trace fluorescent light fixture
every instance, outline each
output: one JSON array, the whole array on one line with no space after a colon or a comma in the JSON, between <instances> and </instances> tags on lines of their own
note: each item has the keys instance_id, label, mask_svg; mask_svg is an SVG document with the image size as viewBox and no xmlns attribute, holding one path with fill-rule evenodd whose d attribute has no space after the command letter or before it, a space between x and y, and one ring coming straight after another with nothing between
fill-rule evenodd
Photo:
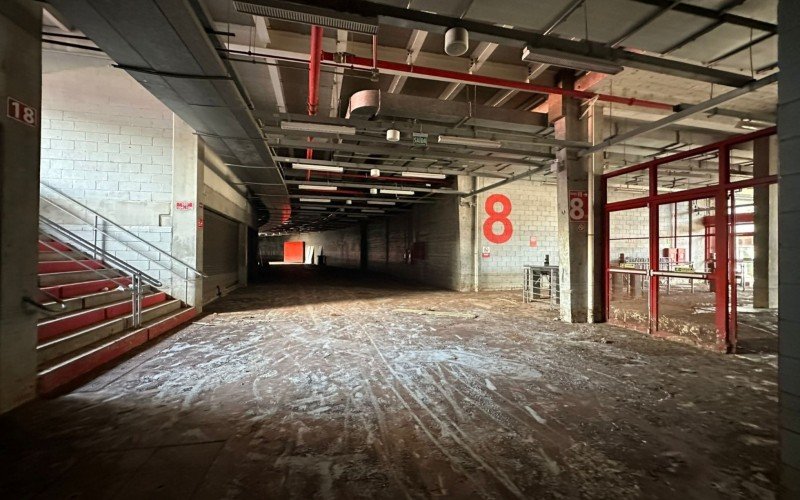
<instances>
[{"instance_id":1,"label":"fluorescent light fixture","mask_svg":"<svg viewBox=\"0 0 800 500\"><path fill-rule=\"evenodd\" d=\"M396 202L388 201L375 201L369 200L371 201L367 201L367 204L372 205L381 205L392 206L396 205Z\"/></svg>"},{"instance_id":2,"label":"fluorescent light fixture","mask_svg":"<svg viewBox=\"0 0 800 500\"><path fill-rule=\"evenodd\" d=\"M371 177L379 177L380 175L380 170L378 169L371 169L369 175Z\"/></svg>"},{"instance_id":3,"label":"fluorescent light fixture","mask_svg":"<svg viewBox=\"0 0 800 500\"><path fill-rule=\"evenodd\" d=\"M281 130L308 132L313 132L334 134L343 135L356 135L356 127L334 125L319 123L298 122L290 121L281 121Z\"/></svg>"},{"instance_id":4,"label":"fluorescent light fixture","mask_svg":"<svg viewBox=\"0 0 800 500\"><path fill-rule=\"evenodd\" d=\"M438 138L438 143L443 144L483 147L490 148L499 148L503 145L499 141L477 138L455 136L439 135Z\"/></svg>"},{"instance_id":5,"label":"fluorescent light fixture","mask_svg":"<svg viewBox=\"0 0 800 500\"><path fill-rule=\"evenodd\" d=\"M378 194L378 189L376 188L370 188L370 194Z\"/></svg>"},{"instance_id":6,"label":"fluorescent light fixture","mask_svg":"<svg viewBox=\"0 0 800 500\"><path fill-rule=\"evenodd\" d=\"M325 185L298 185L299 189L303 190L307 190L330 191L335 191L339 188L335 186Z\"/></svg>"},{"instance_id":7,"label":"fluorescent light fixture","mask_svg":"<svg viewBox=\"0 0 800 500\"><path fill-rule=\"evenodd\" d=\"M331 201L330 199L318 198L299 198L299 200L302 204L302 202L323 203L330 203Z\"/></svg>"},{"instance_id":8,"label":"fluorescent light fixture","mask_svg":"<svg viewBox=\"0 0 800 500\"><path fill-rule=\"evenodd\" d=\"M447 175L443 174L432 173L410 172L401 172L401 177L425 178L426 179L445 179Z\"/></svg>"},{"instance_id":9,"label":"fluorescent light fixture","mask_svg":"<svg viewBox=\"0 0 800 500\"><path fill-rule=\"evenodd\" d=\"M238 0L233 2L234 8L239 12L287 21L306 24L315 25L344 30L352 32L373 35L377 34L379 25L377 17L371 17L350 13L336 11L332 9L281 0L258 0L258 2L251 2Z\"/></svg>"},{"instance_id":10,"label":"fluorescent light fixture","mask_svg":"<svg viewBox=\"0 0 800 500\"><path fill-rule=\"evenodd\" d=\"M328 209L324 207L306 206L301 206L300 209L303 210L325 211L329 210Z\"/></svg>"},{"instance_id":11,"label":"fluorescent light fixture","mask_svg":"<svg viewBox=\"0 0 800 500\"><path fill-rule=\"evenodd\" d=\"M413 195L416 193L413 191L409 190L387 189L380 189L379 192L381 194L407 195Z\"/></svg>"},{"instance_id":12,"label":"fluorescent light fixture","mask_svg":"<svg viewBox=\"0 0 800 500\"><path fill-rule=\"evenodd\" d=\"M345 203L347 204L345 205L352 205L352 200L347 199Z\"/></svg>"},{"instance_id":13,"label":"fluorescent light fixture","mask_svg":"<svg viewBox=\"0 0 800 500\"><path fill-rule=\"evenodd\" d=\"M553 49L541 47L533 47L529 45L523 48L522 56L522 60L528 62L541 63L556 66L615 75L622 71L623 67L610 61L604 59L588 56L572 54Z\"/></svg>"},{"instance_id":14,"label":"fluorescent light fixture","mask_svg":"<svg viewBox=\"0 0 800 500\"><path fill-rule=\"evenodd\" d=\"M298 163L293 163L292 166L293 169L302 170L306 170L326 172L334 172L341 173L344 171L343 167L323 165L308 164Z\"/></svg>"},{"instance_id":15,"label":"fluorescent light fixture","mask_svg":"<svg viewBox=\"0 0 800 500\"><path fill-rule=\"evenodd\" d=\"M772 126L772 124L765 122L763 122L749 118L742 118L736 125L737 128L748 130L760 130Z\"/></svg>"},{"instance_id":16,"label":"fluorescent light fixture","mask_svg":"<svg viewBox=\"0 0 800 500\"><path fill-rule=\"evenodd\" d=\"M385 213L385 211L380 209L362 209L361 212L364 213L372 213L381 214Z\"/></svg>"}]
</instances>

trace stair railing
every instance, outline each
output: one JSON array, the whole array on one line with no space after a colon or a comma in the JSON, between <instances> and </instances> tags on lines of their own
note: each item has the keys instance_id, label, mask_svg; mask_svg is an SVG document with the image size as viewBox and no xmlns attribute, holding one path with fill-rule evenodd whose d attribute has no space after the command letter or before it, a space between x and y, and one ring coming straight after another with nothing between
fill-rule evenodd
<instances>
[{"instance_id":1,"label":"stair railing","mask_svg":"<svg viewBox=\"0 0 800 500\"><path fill-rule=\"evenodd\" d=\"M67 243L76 249L84 253L97 256L104 262L111 264L118 270L130 276L130 285L117 277L110 277L93 267L88 265L80 259L76 258L47 241L38 241L47 249L60 255L64 260L74 262L87 271L97 274L101 279L110 281L117 285L119 289L129 289L131 293L131 310L132 326L137 328L141 325L142 301L144 294L143 283L158 287L163 285L159 280L121 260L66 229L45 217L40 215L40 232ZM56 314L60 312L50 308L44 303L40 303L26 296L23 301L39 309L46 314ZM41 290L41 292L60 305L62 310L67 306L63 301Z\"/></svg>"},{"instance_id":2,"label":"stair railing","mask_svg":"<svg viewBox=\"0 0 800 500\"><path fill-rule=\"evenodd\" d=\"M149 263L153 263L157 266L169 272L183 282L185 294L184 301L188 302L189 285L208 276L196 268L142 238L58 189L41 181L40 202L42 206L50 206L59 213L65 214L69 220L77 221L78 225L90 228L93 236L92 251L96 259L101 255L107 256L114 255L105 250L101 240L103 236L142 257ZM74 234L75 233L61 226L63 230ZM146 273L142 273L144 282L145 280ZM122 262L120 258L116 260ZM116 267L117 262L113 262Z\"/></svg>"}]
</instances>

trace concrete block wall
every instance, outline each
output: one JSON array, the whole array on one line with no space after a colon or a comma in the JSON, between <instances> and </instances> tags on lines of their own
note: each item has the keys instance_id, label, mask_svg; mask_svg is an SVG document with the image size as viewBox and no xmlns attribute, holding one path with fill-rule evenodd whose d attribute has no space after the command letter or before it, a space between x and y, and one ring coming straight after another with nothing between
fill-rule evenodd
<instances>
[{"instance_id":1,"label":"concrete block wall","mask_svg":"<svg viewBox=\"0 0 800 500\"><path fill-rule=\"evenodd\" d=\"M326 258L326 262L329 266L353 269L358 269L360 265L361 253L361 232L358 224L352 227L336 230L311 233L295 234L274 239L264 244L275 246L280 245L280 253L282 257L282 244L286 241L304 241L307 247L314 246L314 260L322 253Z\"/></svg>"},{"instance_id":2,"label":"concrete block wall","mask_svg":"<svg viewBox=\"0 0 800 500\"><path fill-rule=\"evenodd\" d=\"M800 111L800 51L797 47L800 43L800 3L793 0L780 0L778 6L778 20L780 29L779 52L781 67L779 82L778 130L780 163L779 168L778 231L780 236L779 259L779 368L781 447L782 468L781 472L782 498L800 498L800 334L800 271L795 261L800 251L800 234L797 230L797 222L800 214L800 122L796 119Z\"/></svg>"},{"instance_id":3,"label":"concrete block wall","mask_svg":"<svg viewBox=\"0 0 800 500\"><path fill-rule=\"evenodd\" d=\"M478 207L479 259L479 288L483 290L502 289L522 289L523 265L543 265L547 254L551 265L558 265L558 250L556 188L555 184L545 184L539 181L520 180L480 194L477 198ZM511 211L508 217L513 227L512 236L506 243L493 243L487 239L484 233L484 223L490 217L486 209L486 200L494 194L506 195L511 203ZM497 179L479 178L477 188L497 182ZM502 233L502 223L494 222L494 234ZM488 258L482 256L484 246L489 248L490 254ZM494 208L495 213L502 209L499 205ZM532 246L531 238L535 238L535 246Z\"/></svg>"},{"instance_id":4,"label":"concrete block wall","mask_svg":"<svg viewBox=\"0 0 800 500\"><path fill-rule=\"evenodd\" d=\"M41 180L99 212L162 250L169 252L171 243L169 218L172 204L172 112L152 96L125 72L110 67L110 60L98 65L98 59L79 55L45 52L43 68L42 101ZM167 282L172 274L159 266L148 265L142 256L125 250L122 246L106 238L105 248ZM91 241L93 236L86 226L62 213L56 219Z\"/></svg>"}]
</instances>

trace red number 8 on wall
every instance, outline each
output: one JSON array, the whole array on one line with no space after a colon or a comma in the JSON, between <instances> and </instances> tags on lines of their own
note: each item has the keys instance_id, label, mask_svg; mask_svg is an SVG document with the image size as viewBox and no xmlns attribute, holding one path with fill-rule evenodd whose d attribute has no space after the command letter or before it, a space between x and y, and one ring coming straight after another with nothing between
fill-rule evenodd
<instances>
[{"instance_id":1,"label":"red number 8 on wall","mask_svg":"<svg viewBox=\"0 0 800 500\"><path fill-rule=\"evenodd\" d=\"M513 226L511 222L508 218L512 210L512 206L511 202L507 196L500 194L493 194L486 199L485 206L485 210L488 216L483 225L483 232L486 239L491 242L497 244L502 244L508 241L511 237L513 233ZM502 225L503 229L500 234L495 234L494 229L494 225L497 221ZM496 203L501 205L501 210L496 212L495 208Z\"/></svg>"}]
</instances>

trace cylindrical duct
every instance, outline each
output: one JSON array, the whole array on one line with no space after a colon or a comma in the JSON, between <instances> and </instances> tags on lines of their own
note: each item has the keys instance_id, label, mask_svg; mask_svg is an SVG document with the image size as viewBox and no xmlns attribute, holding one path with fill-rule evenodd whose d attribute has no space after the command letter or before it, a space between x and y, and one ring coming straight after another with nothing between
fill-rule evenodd
<instances>
[{"instance_id":1,"label":"cylindrical duct","mask_svg":"<svg viewBox=\"0 0 800 500\"><path fill-rule=\"evenodd\" d=\"M467 52L469 45L469 37L467 29L456 27L455 28L451 28L446 31L445 36L444 49L446 54L452 56L461 56Z\"/></svg>"},{"instance_id":2,"label":"cylindrical duct","mask_svg":"<svg viewBox=\"0 0 800 500\"><path fill-rule=\"evenodd\" d=\"M386 132L386 140L390 142L398 142L400 139L400 131L395 129L388 129Z\"/></svg>"}]
</instances>

